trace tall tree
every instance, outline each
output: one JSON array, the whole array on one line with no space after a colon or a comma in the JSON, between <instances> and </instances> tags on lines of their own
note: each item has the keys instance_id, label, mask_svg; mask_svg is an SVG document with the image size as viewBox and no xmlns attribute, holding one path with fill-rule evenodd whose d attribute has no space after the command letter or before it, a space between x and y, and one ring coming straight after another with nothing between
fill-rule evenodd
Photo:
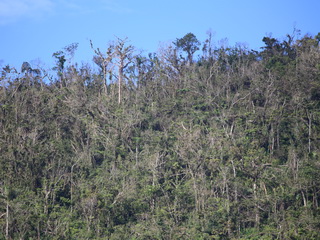
<instances>
[{"instance_id":1,"label":"tall tree","mask_svg":"<svg viewBox=\"0 0 320 240\"><path fill-rule=\"evenodd\" d=\"M183 38L177 39L176 40L174 43L175 46L179 49L181 49L187 53L187 57L189 64L192 64L193 60L193 55L198 49L199 51L199 47L201 44L194 34L192 33L187 33Z\"/></svg>"},{"instance_id":2,"label":"tall tree","mask_svg":"<svg viewBox=\"0 0 320 240\"><path fill-rule=\"evenodd\" d=\"M134 48L131 44L127 45L128 40L127 38L123 39L117 38L116 44L114 45L114 49L115 55L117 59L117 63L116 63L118 70L118 101L119 105L121 102L121 97L122 99L121 93L122 85L125 78L127 79L127 78L124 71L128 66L130 64L133 62L133 56Z\"/></svg>"},{"instance_id":3,"label":"tall tree","mask_svg":"<svg viewBox=\"0 0 320 240\"><path fill-rule=\"evenodd\" d=\"M92 41L90 41L91 47L94 51L96 55L93 58L94 63L96 63L100 68L103 75L103 86L105 94L107 94L108 90L107 81L107 74L109 74L109 79L111 84L111 82L113 74L112 72L114 67L113 62L112 63L115 54L114 50L114 46L112 43L108 45L108 48L105 55L102 53L99 48L95 49Z\"/></svg>"}]
</instances>

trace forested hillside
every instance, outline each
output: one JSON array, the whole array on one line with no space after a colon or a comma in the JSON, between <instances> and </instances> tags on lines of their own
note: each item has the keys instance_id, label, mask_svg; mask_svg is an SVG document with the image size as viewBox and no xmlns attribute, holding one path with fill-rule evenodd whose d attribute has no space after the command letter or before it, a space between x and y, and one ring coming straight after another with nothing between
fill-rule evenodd
<instances>
[{"instance_id":1,"label":"forested hillside","mask_svg":"<svg viewBox=\"0 0 320 240\"><path fill-rule=\"evenodd\" d=\"M254 51L240 45L231 47L213 44L211 33L203 43L190 33L154 53L142 55L126 39L119 39L99 48L91 43L96 69L70 61L77 47L75 43L53 54L56 64L52 71L47 72L24 62L21 69L3 66L0 81L0 239L309 239L320 239L320 35L288 35L280 39L264 37L260 51Z\"/></svg>"}]
</instances>

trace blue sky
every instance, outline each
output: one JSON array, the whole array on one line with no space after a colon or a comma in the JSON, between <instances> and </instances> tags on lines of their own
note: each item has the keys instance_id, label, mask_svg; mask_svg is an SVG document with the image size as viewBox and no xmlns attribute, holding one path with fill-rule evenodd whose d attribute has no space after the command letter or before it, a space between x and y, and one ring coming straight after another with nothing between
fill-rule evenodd
<instances>
[{"instance_id":1,"label":"blue sky","mask_svg":"<svg viewBox=\"0 0 320 240\"><path fill-rule=\"evenodd\" d=\"M118 37L123 38L128 37L132 45L146 53L157 51L161 43L166 44L192 31L200 41L206 40L206 33L210 28L213 33L213 41L218 45L221 39L227 38L229 45L233 46L237 43L246 43L250 49L259 49L263 44L261 39L268 35L281 39L288 33L292 33L294 28L300 29L303 35L307 33L314 35L320 32L320 0L271 0L267 1L257 0L200 0L196 1L178 0L90 0L0 0L0 28L1 32L0 45L0 67L7 64L19 68L24 61L28 61L35 67L39 65L45 68L53 67L54 61L52 54L57 51L72 43L80 43L74 61L81 63L91 62L93 52L90 47L90 40L92 40L95 46L104 51L108 43Z\"/></svg>"}]
</instances>

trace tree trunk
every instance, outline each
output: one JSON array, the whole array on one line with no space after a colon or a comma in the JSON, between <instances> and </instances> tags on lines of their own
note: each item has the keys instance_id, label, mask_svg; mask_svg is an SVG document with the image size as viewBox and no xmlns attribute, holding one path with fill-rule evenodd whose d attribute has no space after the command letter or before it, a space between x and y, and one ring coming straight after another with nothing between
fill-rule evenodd
<instances>
[{"instance_id":1,"label":"tree trunk","mask_svg":"<svg viewBox=\"0 0 320 240\"><path fill-rule=\"evenodd\" d=\"M258 201L257 196L257 192L256 194L257 185L255 181L253 185L254 197L254 203L255 201L254 205L255 211L254 209L255 215L255 227L258 227L259 225L260 219L258 206L257 199Z\"/></svg>"},{"instance_id":2,"label":"tree trunk","mask_svg":"<svg viewBox=\"0 0 320 240\"><path fill-rule=\"evenodd\" d=\"M311 142L312 126L312 113L307 112L308 120L308 153L312 152L311 151Z\"/></svg>"},{"instance_id":3,"label":"tree trunk","mask_svg":"<svg viewBox=\"0 0 320 240\"><path fill-rule=\"evenodd\" d=\"M6 205L6 228L5 233L6 239L9 239L9 201L7 198Z\"/></svg>"},{"instance_id":4,"label":"tree trunk","mask_svg":"<svg viewBox=\"0 0 320 240\"><path fill-rule=\"evenodd\" d=\"M118 78L119 76L118 83L118 102L120 105L121 101L121 91L122 77L123 79L122 74L123 74L122 72L123 70L121 66L119 68L119 74Z\"/></svg>"}]
</instances>

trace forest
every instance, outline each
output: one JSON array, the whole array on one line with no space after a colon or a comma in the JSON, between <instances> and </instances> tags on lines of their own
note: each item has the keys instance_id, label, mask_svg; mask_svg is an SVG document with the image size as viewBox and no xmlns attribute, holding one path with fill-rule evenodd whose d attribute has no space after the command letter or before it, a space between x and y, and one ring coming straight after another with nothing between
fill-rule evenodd
<instances>
[{"instance_id":1,"label":"forest","mask_svg":"<svg viewBox=\"0 0 320 240\"><path fill-rule=\"evenodd\" d=\"M93 65L75 63L71 60L79 44L71 44L52 54L55 64L50 71L39 69L24 61L20 70L7 65L0 68L0 239L203 239L268 239L313 240L320 239L320 35L313 36L296 31L278 39L267 35L262 39L260 51L252 50L241 44L231 45L214 43L212 34L208 32L207 39L201 41L191 32L154 52L144 55L131 45L129 40L117 38L100 48L91 42Z\"/></svg>"}]
</instances>

